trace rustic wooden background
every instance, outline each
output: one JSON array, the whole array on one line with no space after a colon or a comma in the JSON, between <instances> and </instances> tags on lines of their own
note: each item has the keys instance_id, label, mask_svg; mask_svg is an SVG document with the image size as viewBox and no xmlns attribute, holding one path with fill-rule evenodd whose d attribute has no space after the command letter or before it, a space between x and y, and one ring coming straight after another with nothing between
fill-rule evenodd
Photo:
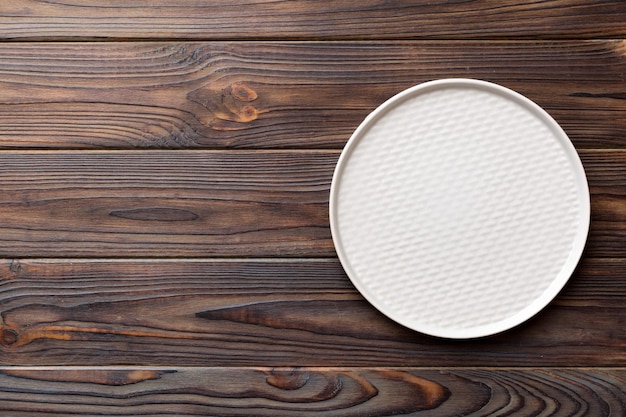
<instances>
[{"instance_id":1,"label":"rustic wooden background","mask_svg":"<svg viewBox=\"0 0 626 417\"><path fill-rule=\"evenodd\" d=\"M620 416L626 411L626 2L582 0L516 1L355 1L109 0L13 0L0 2L0 236L0 416L40 415L383 416ZM398 326L374 310L351 285L336 258L330 236L327 208L331 176L342 146L365 116L387 98L419 82L444 77L480 78L515 89L547 109L570 135L585 165L592 193L592 222L588 247L577 271L561 295L534 319L504 334L473 341L449 341L428 337Z\"/></svg>"}]
</instances>

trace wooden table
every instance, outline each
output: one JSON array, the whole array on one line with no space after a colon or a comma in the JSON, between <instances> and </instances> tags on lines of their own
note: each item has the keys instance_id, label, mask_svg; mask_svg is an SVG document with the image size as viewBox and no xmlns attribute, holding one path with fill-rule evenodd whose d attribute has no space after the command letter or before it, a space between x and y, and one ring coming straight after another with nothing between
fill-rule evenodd
<instances>
[{"instance_id":1,"label":"wooden table","mask_svg":"<svg viewBox=\"0 0 626 417\"><path fill-rule=\"evenodd\" d=\"M230 0L13 0L0 3L0 188L0 416L38 415L391 416L626 416L626 2L590 0L512 1L262 1L243 3ZM517 90L545 108L569 133L585 165L592 196L592 225L584 259L562 294L535 318L509 332L481 340L451 341L428 337L396 325L365 302L351 284L337 261L330 235L327 208L331 176L342 146L365 116L387 98L422 81L447 77L480 78Z\"/></svg>"}]
</instances>

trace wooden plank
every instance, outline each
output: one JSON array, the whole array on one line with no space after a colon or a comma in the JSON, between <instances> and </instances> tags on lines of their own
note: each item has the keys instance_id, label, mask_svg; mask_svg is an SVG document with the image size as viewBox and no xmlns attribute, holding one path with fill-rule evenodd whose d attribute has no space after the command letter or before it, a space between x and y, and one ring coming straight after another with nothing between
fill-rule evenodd
<instances>
[{"instance_id":1,"label":"wooden plank","mask_svg":"<svg viewBox=\"0 0 626 417\"><path fill-rule=\"evenodd\" d=\"M173 153L165 151L143 152L36 152L6 152L0 155L0 253L9 257L32 256L74 257L78 256L113 257L142 256L330 256L334 255L328 222L328 191L333 170L338 156L338 152L242 152L185 151Z\"/></svg>"},{"instance_id":2,"label":"wooden plank","mask_svg":"<svg viewBox=\"0 0 626 417\"><path fill-rule=\"evenodd\" d=\"M117 148L341 148L364 117L389 97L413 85L436 78L457 77L486 79L515 89L547 109L565 129L579 148L624 148L626 135L625 96L620 88L626 72L626 43L622 41L587 41L472 42L448 41L444 42L423 42L169 43L12 43L0 45L0 148Z\"/></svg>"},{"instance_id":3,"label":"wooden plank","mask_svg":"<svg viewBox=\"0 0 626 417\"><path fill-rule=\"evenodd\" d=\"M290 364L305 366L528 366L626 366L626 322L626 260L585 258L563 293L541 313L528 322L508 332L485 339L453 342L426 336L399 326L379 313L358 294L335 259L301 260L57 260L51 259L5 260L0 263L0 365L60 365L233 366L276 366Z\"/></svg>"},{"instance_id":4,"label":"wooden plank","mask_svg":"<svg viewBox=\"0 0 626 417\"><path fill-rule=\"evenodd\" d=\"M238 256L320 257L335 256L328 221L328 196L332 174L339 155L338 151L147 151L129 153L124 151L30 151L26 152L4 151L0 156L0 257L181 257ZM626 152L581 150L592 192L592 227L586 251L588 256L613 258L626 256L626 199Z\"/></svg>"},{"instance_id":5,"label":"wooden plank","mask_svg":"<svg viewBox=\"0 0 626 417\"><path fill-rule=\"evenodd\" d=\"M598 257L622 257L626 255L626 184L622 180L622 174L626 168L626 155L622 155L620 151L582 152L580 154L587 174L591 195L591 220L590 231L585 251L587 256Z\"/></svg>"},{"instance_id":6,"label":"wooden plank","mask_svg":"<svg viewBox=\"0 0 626 417\"><path fill-rule=\"evenodd\" d=\"M272 257L326 257L335 255L330 235L328 215L328 198L331 179L339 151L143 151L139 152L111 151L6 151L0 154L0 256L5 257ZM592 225L586 252L591 257L626 257L626 151L581 150L592 193Z\"/></svg>"},{"instance_id":7,"label":"wooden plank","mask_svg":"<svg viewBox=\"0 0 626 417\"><path fill-rule=\"evenodd\" d=\"M87 38L98 40L150 38L231 39L370 39L393 38L499 38L506 37L529 38L554 37L586 38L595 37L623 37L626 33L623 23L626 18L626 8L622 2L603 0L586 1L582 0L521 1L517 0L456 2L438 1L434 2L406 1L400 3L369 0L354 2L345 0L321 3L314 1L259 1L242 3L230 0L187 0L182 4L175 0L117 0L104 3L94 0L16 0L4 3L0 9L0 38L33 40Z\"/></svg>"},{"instance_id":8,"label":"wooden plank","mask_svg":"<svg viewBox=\"0 0 626 417\"><path fill-rule=\"evenodd\" d=\"M321 416L348 417L404 415L425 416L504 415L531 416L541 415L560 416L586 415L620 417L626 413L626 369L449 369L441 370L410 368L397 369L347 368L100 368L54 369L7 368L0 370L0 412L13 416L32 415L38 413L54 416L81 415L108 415L195 416L199 415L240 416Z\"/></svg>"}]
</instances>

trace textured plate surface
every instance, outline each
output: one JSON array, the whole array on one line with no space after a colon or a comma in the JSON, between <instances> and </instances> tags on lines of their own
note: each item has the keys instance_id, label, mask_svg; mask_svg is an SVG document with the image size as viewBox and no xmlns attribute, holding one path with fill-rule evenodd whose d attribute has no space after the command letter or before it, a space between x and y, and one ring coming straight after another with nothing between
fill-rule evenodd
<instances>
[{"instance_id":1,"label":"textured plate surface","mask_svg":"<svg viewBox=\"0 0 626 417\"><path fill-rule=\"evenodd\" d=\"M587 238L590 210L588 185L580 159L566 134L548 114L528 99L499 85L477 80L447 79L421 84L396 95L370 114L354 133L341 155L332 182L330 201L330 215L332 235L341 263L357 289L380 311L405 326L431 335L452 338L480 337L500 332L522 323L546 306L563 287L576 267Z\"/></svg>"}]
</instances>

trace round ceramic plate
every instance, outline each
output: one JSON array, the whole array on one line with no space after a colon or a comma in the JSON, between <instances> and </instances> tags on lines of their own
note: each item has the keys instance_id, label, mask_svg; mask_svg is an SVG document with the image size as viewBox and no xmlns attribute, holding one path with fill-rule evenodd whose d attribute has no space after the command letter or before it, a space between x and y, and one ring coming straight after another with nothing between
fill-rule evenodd
<instances>
[{"instance_id":1,"label":"round ceramic plate","mask_svg":"<svg viewBox=\"0 0 626 417\"><path fill-rule=\"evenodd\" d=\"M338 162L332 182L330 200L330 221L333 240L341 262L352 282L367 300L387 316L405 326L430 335L451 338L472 338L495 334L520 324L544 308L564 286L577 265L587 238L590 212L589 191L583 167L574 147L560 126L539 106L516 92L489 82L464 79L447 79L425 83L403 91L383 104L367 117L350 138Z\"/></svg>"}]
</instances>

